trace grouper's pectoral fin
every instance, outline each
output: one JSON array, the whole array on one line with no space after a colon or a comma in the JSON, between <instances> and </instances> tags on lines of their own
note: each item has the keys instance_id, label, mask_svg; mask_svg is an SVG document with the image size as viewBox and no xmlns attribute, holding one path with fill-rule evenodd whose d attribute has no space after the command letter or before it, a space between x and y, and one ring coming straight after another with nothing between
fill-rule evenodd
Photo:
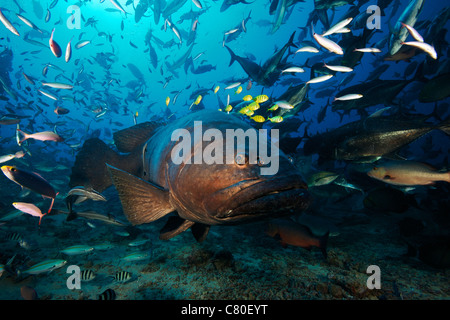
<instances>
[{"instance_id":1,"label":"grouper's pectoral fin","mask_svg":"<svg viewBox=\"0 0 450 320\"><path fill-rule=\"evenodd\" d=\"M194 237L198 242L202 242L206 237L208 233L210 226L183 219L177 216L171 216L167 221L164 227L161 229L159 238L162 240L167 240L185 231L190 228Z\"/></svg>"},{"instance_id":2,"label":"grouper's pectoral fin","mask_svg":"<svg viewBox=\"0 0 450 320\"><path fill-rule=\"evenodd\" d=\"M107 164L106 164L112 179L113 183L117 190L121 201L124 213L127 219L134 225L152 222L162 217L175 210L170 203L169 198L169 192L158 186L141 179L124 171Z\"/></svg>"},{"instance_id":3,"label":"grouper's pectoral fin","mask_svg":"<svg viewBox=\"0 0 450 320\"><path fill-rule=\"evenodd\" d=\"M185 231L189 228L196 224L195 223L195 222L183 219L177 216L171 216L167 221L164 227L161 229L159 239L164 240L168 240Z\"/></svg>"}]
</instances>

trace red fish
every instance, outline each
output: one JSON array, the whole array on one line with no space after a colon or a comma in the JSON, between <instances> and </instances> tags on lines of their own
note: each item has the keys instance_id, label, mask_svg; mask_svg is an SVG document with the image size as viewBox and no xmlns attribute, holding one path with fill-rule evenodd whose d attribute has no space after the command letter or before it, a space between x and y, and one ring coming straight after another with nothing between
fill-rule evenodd
<instances>
[{"instance_id":1,"label":"red fish","mask_svg":"<svg viewBox=\"0 0 450 320\"><path fill-rule=\"evenodd\" d=\"M290 220L285 220L277 219L269 222L266 232L269 236L279 239L284 248L287 244L300 247L310 250L312 246L320 248L325 258L328 256L326 250L329 232L322 236L318 237L313 234L310 229L302 225Z\"/></svg>"},{"instance_id":2,"label":"red fish","mask_svg":"<svg viewBox=\"0 0 450 320\"><path fill-rule=\"evenodd\" d=\"M51 131L38 132L36 133L30 134L26 133L19 129L17 129L23 136L23 138L18 142L21 143L26 140L31 138L36 140L45 141L51 141L60 142L64 141L64 138L63 138L57 134Z\"/></svg>"},{"instance_id":3,"label":"red fish","mask_svg":"<svg viewBox=\"0 0 450 320\"><path fill-rule=\"evenodd\" d=\"M50 48L52 52L57 58L61 57L62 53L62 52L61 48L57 42L53 40L53 37L55 29L53 29L52 32L51 36L49 40L49 42Z\"/></svg>"}]
</instances>

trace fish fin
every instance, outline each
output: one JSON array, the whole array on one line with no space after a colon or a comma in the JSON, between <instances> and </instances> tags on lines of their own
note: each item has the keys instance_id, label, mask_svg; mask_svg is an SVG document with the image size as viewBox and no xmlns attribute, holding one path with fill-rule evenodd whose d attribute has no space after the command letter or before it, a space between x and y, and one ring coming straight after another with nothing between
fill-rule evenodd
<instances>
[{"instance_id":1,"label":"fish fin","mask_svg":"<svg viewBox=\"0 0 450 320\"><path fill-rule=\"evenodd\" d=\"M424 62L422 62L417 68L413 78L412 81L428 82L429 81L428 79L424 77L423 70L424 66Z\"/></svg>"},{"instance_id":2,"label":"fish fin","mask_svg":"<svg viewBox=\"0 0 450 320\"><path fill-rule=\"evenodd\" d=\"M113 138L117 149L121 152L127 153L131 152L136 149L147 141L153 134L156 128L160 127L162 124L155 122L145 122L123 130L118 131L113 134Z\"/></svg>"},{"instance_id":3,"label":"fish fin","mask_svg":"<svg viewBox=\"0 0 450 320\"><path fill-rule=\"evenodd\" d=\"M319 247L325 259L327 259L327 245L329 237L329 231L327 231L324 235L319 238Z\"/></svg>"},{"instance_id":4,"label":"fish fin","mask_svg":"<svg viewBox=\"0 0 450 320\"><path fill-rule=\"evenodd\" d=\"M66 220L67 221L71 221L77 218L78 218L78 214L74 211L71 210L68 214Z\"/></svg>"},{"instance_id":5,"label":"fish fin","mask_svg":"<svg viewBox=\"0 0 450 320\"><path fill-rule=\"evenodd\" d=\"M439 126L439 130L443 131L446 135L450 135L450 117L448 118Z\"/></svg>"},{"instance_id":6,"label":"fish fin","mask_svg":"<svg viewBox=\"0 0 450 320\"><path fill-rule=\"evenodd\" d=\"M138 150L128 155L120 155L108 147L104 142L97 138L93 138L85 141L83 146L77 155L70 179L69 186L72 187L78 186L91 187L96 191L101 192L113 184L105 164L107 163L126 171L134 175L139 175L142 170L142 152Z\"/></svg>"},{"instance_id":7,"label":"fish fin","mask_svg":"<svg viewBox=\"0 0 450 320\"><path fill-rule=\"evenodd\" d=\"M407 160L406 158L401 156L396 153L391 153L389 154L383 155L383 159L384 158L392 160Z\"/></svg>"},{"instance_id":8,"label":"fish fin","mask_svg":"<svg viewBox=\"0 0 450 320\"><path fill-rule=\"evenodd\" d=\"M50 198L52 199L51 202L50 206L47 213L50 213L53 207L56 196L60 193L58 192L57 194L56 192L55 198Z\"/></svg>"},{"instance_id":9,"label":"fish fin","mask_svg":"<svg viewBox=\"0 0 450 320\"><path fill-rule=\"evenodd\" d=\"M18 143L19 145L23 143L23 142L29 138L29 134L26 133L19 129L16 130L23 135L23 137Z\"/></svg>"},{"instance_id":10,"label":"fish fin","mask_svg":"<svg viewBox=\"0 0 450 320\"><path fill-rule=\"evenodd\" d=\"M294 31L291 36L287 44L288 44L289 47L292 47L290 46L297 48L299 47L295 44L294 44L293 40L294 42L294 38L296 31Z\"/></svg>"},{"instance_id":11,"label":"fish fin","mask_svg":"<svg viewBox=\"0 0 450 320\"><path fill-rule=\"evenodd\" d=\"M106 164L114 184L119 194L125 216L133 225L137 225L154 221L174 211L174 209L169 200L169 192L160 187L110 165Z\"/></svg>"},{"instance_id":12,"label":"fish fin","mask_svg":"<svg viewBox=\"0 0 450 320\"><path fill-rule=\"evenodd\" d=\"M168 240L181 233L182 232L186 231L189 227L192 227L195 223L192 221L187 220L183 219L178 216L173 216L169 217L166 223L162 229L161 228L159 239L164 240Z\"/></svg>"},{"instance_id":13,"label":"fish fin","mask_svg":"<svg viewBox=\"0 0 450 320\"><path fill-rule=\"evenodd\" d=\"M192 233L197 242L202 242L205 240L210 228L210 226L208 225L197 223L195 223L191 228Z\"/></svg>"}]
</instances>

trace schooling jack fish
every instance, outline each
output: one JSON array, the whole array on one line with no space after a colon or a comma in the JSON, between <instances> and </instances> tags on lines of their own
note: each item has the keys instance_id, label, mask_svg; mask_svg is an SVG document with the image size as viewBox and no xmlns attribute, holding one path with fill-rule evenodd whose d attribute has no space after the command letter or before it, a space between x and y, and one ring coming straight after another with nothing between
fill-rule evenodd
<instances>
[{"instance_id":1,"label":"schooling jack fish","mask_svg":"<svg viewBox=\"0 0 450 320\"><path fill-rule=\"evenodd\" d=\"M171 216L160 234L160 239L169 239L190 228L198 241L204 240L211 225L234 224L265 217L273 217L305 209L309 203L309 198L306 185L286 156L280 152L278 157L273 157L275 148L270 144L271 152L270 160L264 164L260 146L258 161L253 161L251 156L257 153L258 142L246 145L244 137L240 143L240 135L236 134L238 143L230 145L226 143L226 132L241 130L241 136L259 132L238 118L220 112L207 110L194 113L164 126L154 122L146 122L115 133L114 138L118 151L129 154L119 155L99 139L88 139L77 156L70 180L70 186L79 186L90 187L100 192L113 184L118 192L125 216L134 225L152 222L175 211L179 216ZM210 136L196 136L198 130L214 134L214 139ZM204 154L212 154L214 149L214 161L210 162L207 158L201 161ZM224 143L219 145L215 135L224 136ZM182 144L186 145L185 141L189 141L187 151L179 149ZM178 132L183 134L181 139L171 137ZM179 156L182 152L182 161L174 160L174 155ZM262 169L278 169L268 174ZM257 138L260 142L264 140L261 136Z\"/></svg>"}]
</instances>

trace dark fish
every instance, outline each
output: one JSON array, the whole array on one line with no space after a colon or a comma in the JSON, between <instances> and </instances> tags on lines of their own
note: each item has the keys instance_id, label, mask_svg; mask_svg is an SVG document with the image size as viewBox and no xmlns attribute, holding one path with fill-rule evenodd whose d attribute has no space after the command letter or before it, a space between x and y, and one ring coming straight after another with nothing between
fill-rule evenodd
<instances>
[{"instance_id":1,"label":"dark fish","mask_svg":"<svg viewBox=\"0 0 450 320\"><path fill-rule=\"evenodd\" d=\"M230 66L236 61L240 64L243 69L247 74L253 81L258 82L258 77L261 71L261 67L258 64L247 58L241 57L236 55L229 47L225 45L231 56L231 59L229 65Z\"/></svg>"},{"instance_id":2,"label":"dark fish","mask_svg":"<svg viewBox=\"0 0 450 320\"><path fill-rule=\"evenodd\" d=\"M433 102L437 101L442 100L450 96L450 73L444 73L446 74L439 75L432 79L427 82L423 87L420 92L419 97L419 102Z\"/></svg>"},{"instance_id":3,"label":"dark fish","mask_svg":"<svg viewBox=\"0 0 450 320\"><path fill-rule=\"evenodd\" d=\"M167 70L175 74L174 71L184 65L188 58L190 57L194 44L192 44L182 56L176 60L171 64L170 64L166 61Z\"/></svg>"},{"instance_id":4,"label":"dark fish","mask_svg":"<svg viewBox=\"0 0 450 320\"><path fill-rule=\"evenodd\" d=\"M157 54L154 48L152 47L154 46L149 45L150 58L152 65L155 69L157 68L158 60Z\"/></svg>"},{"instance_id":5,"label":"dark fish","mask_svg":"<svg viewBox=\"0 0 450 320\"><path fill-rule=\"evenodd\" d=\"M169 18L172 14L176 12L183 7L187 0L174 0L167 2L166 6L165 6L163 12L162 10L162 15L164 18L165 19Z\"/></svg>"},{"instance_id":6,"label":"dark fish","mask_svg":"<svg viewBox=\"0 0 450 320\"><path fill-rule=\"evenodd\" d=\"M261 71L258 77L258 82L266 86L272 86L278 78L281 72L280 68L280 64L285 53L288 48L293 47L297 47L293 42L294 40L295 32L293 32L287 43L279 50L277 51L268 59L266 61L261 68Z\"/></svg>"},{"instance_id":7,"label":"dark fish","mask_svg":"<svg viewBox=\"0 0 450 320\"><path fill-rule=\"evenodd\" d=\"M184 128L192 133L194 119L202 119L202 129L213 128L225 133L226 129L255 130L250 125L236 117L232 117L222 112L205 110L193 113L164 126L156 122L146 122L118 132L114 134L115 144L120 152L128 155L119 155L98 139L87 140L77 156L70 180L69 186L90 186L100 192L114 184L119 194L124 212L128 220L134 225L152 222L176 210L178 215L170 218L160 235L160 239L169 239L190 228L197 240L201 241L205 238L211 225L234 224L269 216L277 216L304 209L309 203L309 197L306 191L306 185L296 171L293 165L284 154L280 152L278 173L270 176L260 175L261 164L249 164L244 167L236 163L232 165L228 164L222 159L223 164L177 164L170 160L170 155L177 142L171 140L172 132L176 129ZM257 144L246 147L256 153ZM205 145L196 152L203 152ZM193 191L192 184L197 186ZM190 190L189 196L185 190Z\"/></svg>"},{"instance_id":8,"label":"dark fish","mask_svg":"<svg viewBox=\"0 0 450 320\"><path fill-rule=\"evenodd\" d=\"M50 212L57 194L52 186L43 178L38 174L31 172L26 171L22 169L19 169L13 166L2 166L1 169L7 178L24 188L30 189L30 190L42 195L44 197L51 198L52 200L50 207L48 212Z\"/></svg>"},{"instance_id":9,"label":"dark fish","mask_svg":"<svg viewBox=\"0 0 450 320\"><path fill-rule=\"evenodd\" d=\"M0 125L12 125L20 123L21 120L19 119L9 119L1 118L0 121Z\"/></svg>"},{"instance_id":10,"label":"dark fish","mask_svg":"<svg viewBox=\"0 0 450 320\"><path fill-rule=\"evenodd\" d=\"M370 191L364 199L363 202L364 207L369 210L383 213L384 212L388 212L403 213L410 207L414 200L414 198L408 195L397 189L390 187L381 187Z\"/></svg>"},{"instance_id":11,"label":"dark fish","mask_svg":"<svg viewBox=\"0 0 450 320\"><path fill-rule=\"evenodd\" d=\"M71 211L69 212L71 213L67 212L68 215L66 219L68 221L70 221L78 217L82 217L86 219L93 220L98 220L103 222L107 224L124 227L127 226L127 225L115 219L112 215L108 215L100 214L96 212L92 211L78 212ZM58 213L66 213L62 211Z\"/></svg>"},{"instance_id":12,"label":"dark fish","mask_svg":"<svg viewBox=\"0 0 450 320\"><path fill-rule=\"evenodd\" d=\"M319 154L320 160L358 160L378 157L394 153L402 147L414 141L432 130L441 130L448 135L450 135L450 118L438 125L424 124L422 119L416 119L416 121L406 120L399 120L392 117L378 116L352 122L333 130L312 137L306 141L303 150L306 156L315 153Z\"/></svg>"},{"instance_id":13,"label":"dark fish","mask_svg":"<svg viewBox=\"0 0 450 320\"><path fill-rule=\"evenodd\" d=\"M69 109L58 106L57 106L54 111L57 115L64 115L69 113L70 111Z\"/></svg>"},{"instance_id":14,"label":"dark fish","mask_svg":"<svg viewBox=\"0 0 450 320\"><path fill-rule=\"evenodd\" d=\"M232 6L236 5L240 3L245 4L249 4L252 2L248 2L245 0L224 0L220 9L220 12L224 12L226 10L231 6Z\"/></svg>"},{"instance_id":15,"label":"dark fish","mask_svg":"<svg viewBox=\"0 0 450 320\"><path fill-rule=\"evenodd\" d=\"M149 5L149 1L147 0L140 0L138 4L135 9L135 21L137 24L144 15L148 9Z\"/></svg>"},{"instance_id":16,"label":"dark fish","mask_svg":"<svg viewBox=\"0 0 450 320\"><path fill-rule=\"evenodd\" d=\"M106 290L98 296L98 300L115 300L116 298L116 294L114 290L112 289L108 289Z\"/></svg>"},{"instance_id":17,"label":"dark fish","mask_svg":"<svg viewBox=\"0 0 450 320\"><path fill-rule=\"evenodd\" d=\"M407 255L416 257L423 262L435 268L444 269L450 268L450 238L443 236L431 236L427 237L418 237L408 242L408 251Z\"/></svg>"}]
</instances>

